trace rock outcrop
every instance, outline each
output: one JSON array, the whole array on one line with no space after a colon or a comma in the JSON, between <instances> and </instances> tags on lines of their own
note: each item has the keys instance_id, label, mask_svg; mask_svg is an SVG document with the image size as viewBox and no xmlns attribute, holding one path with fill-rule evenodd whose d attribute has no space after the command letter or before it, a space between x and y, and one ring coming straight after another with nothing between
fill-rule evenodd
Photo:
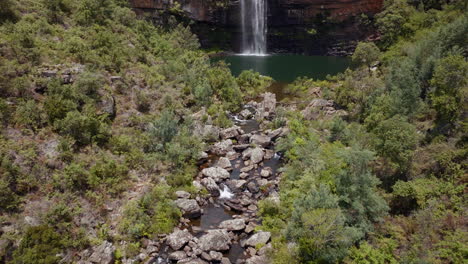
<instances>
[{"instance_id":1,"label":"rock outcrop","mask_svg":"<svg viewBox=\"0 0 468 264\"><path fill-rule=\"evenodd\" d=\"M359 24L359 17L364 14L370 17L379 12L383 5L383 0L340 0L336 1L318 0L268 0L268 50L276 52L288 52L314 54L344 55L353 50L356 42L367 38L375 34L371 28L366 28ZM199 37L202 46L207 47L217 46L224 49L238 51L241 37L240 28L240 2L235 0L217 1L189 0L168 1L162 0L129 0L138 14L150 13L157 22L164 23L175 6L175 2L179 2L181 14L195 22L192 27Z\"/></svg>"}]
</instances>

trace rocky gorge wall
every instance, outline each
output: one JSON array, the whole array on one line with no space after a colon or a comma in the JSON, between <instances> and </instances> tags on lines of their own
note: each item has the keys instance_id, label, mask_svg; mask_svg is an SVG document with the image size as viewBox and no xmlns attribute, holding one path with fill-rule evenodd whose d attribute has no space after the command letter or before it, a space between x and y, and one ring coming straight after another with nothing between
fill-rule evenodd
<instances>
[{"instance_id":1,"label":"rocky gorge wall","mask_svg":"<svg viewBox=\"0 0 468 264\"><path fill-rule=\"evenodd\" d=\"M357 41L376 38L375 30L370 26L366 25L365 20L370 19L381 10L384 0L268 0L268 52L286 52L312 54L345 55L352 51ZM218 1L214 0L129 0L133 8L139 15L149 16L157 22L160 23L172 15L183 21L195 21L191 25L193 31L199 36L203 48L217 48L228 50L238 51L240 40L240 8L239 1L229 0Z\"/></svg>"}]
</instances>

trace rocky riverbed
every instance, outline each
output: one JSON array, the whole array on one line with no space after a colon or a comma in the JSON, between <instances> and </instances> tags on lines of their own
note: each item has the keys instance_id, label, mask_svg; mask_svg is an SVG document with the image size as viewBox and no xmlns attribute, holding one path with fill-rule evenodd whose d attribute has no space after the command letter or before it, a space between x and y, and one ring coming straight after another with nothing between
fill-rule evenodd
<instances>
[{"instance_id":1,"label":"rocky riverbed","mask_svg":"<svg viewBox=\"0 0 468 264\"><path fill-rule=\"evenodd\" d=\"M268 121L275 117L276 101L275 95L270 93L264 93L260 102L249 102L238 115L234 116L235 126L225 129L216 131L220 138L210 146L201 156L202 165L199 173L192 184L200 190L204 188L209 195L193 197L190 193L182 191L176 193L178 198L175 202L183 213L183 217L178 228L164 238L158 256L154 258L153 263L269 263L267 253L271 248L270 239L270 233L258 230L259 220L257 216L258 207L257 202L266 198L279 203L277 191L279 180L279 169L281 162L281 156L274 151L275 141L287 133L287 129L283 128L273 129L262 129ZM210 127L203 127L201 131L212 131L217 129Z\"/></svg>"}]
</instances>

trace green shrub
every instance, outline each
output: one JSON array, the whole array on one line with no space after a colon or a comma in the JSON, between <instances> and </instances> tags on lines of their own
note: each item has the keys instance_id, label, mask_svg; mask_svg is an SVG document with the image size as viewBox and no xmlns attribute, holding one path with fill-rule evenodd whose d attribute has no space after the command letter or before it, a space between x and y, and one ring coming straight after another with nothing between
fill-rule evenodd
<instances>
[{"instance_id":1,"label":"green shrub","mask_svg":"<svg viewBox=\"0 0 468 264\"><path fill-rule=\"evenodd\" d=\"M237 77L236 81L244 95L251 98L257 96L261 93L265 91L270 86L273 81L271 77L259 75L259 73L252 70L245 70Z\"/></svg>"},{"instance_id":2,"label":"green shrub","mask_svg":"<svg viewBox=\"0 0 468 264\"><path fill-rule=\"evenodd\" d=\"M110 193L117 193L124 189L125 181L128 176L128 167L124 164L108 157L99 160L90 168L88 177L87 182L91 187L96 188L100 186L104 186Z\"/></svg>"},{"instance_id":3,"label":"green shrub","mask_svg":"<svg viewBox=\"0 0 468 264\"><path fill-rule=\"evenodd\" d=\"M173 190L168 186L163 184L159 184L151 191L147 193L138 201L131 202L125 207L124 214L124 218L119 225L119 229L125 234L129 236L133 239L139 239L143 237L152 237L156 234L167 233L172 231L175 226L176 226L181 215L180 211L171 200Z\"/></svg>"},{"instance_id":4,"label":"green shrub","mask_svg":"<svg viewBox=\"0 0 468 264\"><path fill-rule=\"evenodd\" d=\"M23 237L18 248L13 253L13 258L12 263L19 264L27 263L50 264L59 263L60 257L56 255L62 251L63 247L62 236L49 226L43 225L37 226L29 227Z\"/></svg>"},{"instance_id":5,"label":"green shrub","mask_svg":"<svg viewBox=\"0 0 468 264\"><path fill-rule=\"evenodd\" d=\"M100 121L97 117L92 114L83 114L77 111L68 112L65 118L56 122L55 125L56 129L63 135L70 136L74 139L79 146L82 146L90 144L94 142L101 144L106 142L109 136L108 127L106 123Z\"/></svg>"},{"instance_id":6,"label":"green shrub","mask_svg":"<svg viewBox=\"0 0 468 264\"><path fill-rule=\"evenodd\" d=\"M18 106L15 112L14 117L16 124L20 125L31 130L36 131L43 126L43 119L44 121L42 110L37 102L33 100L29 100L27 101L22 101Z\"/></svg>"},{"instance_id":7,"label":"green shrub","mask_svg":"<svg viewBox=\"0 0 468 264\"><path fill-rule=\"evenodd\" d=\"M64 168L62 172L54 175L54 179L59 187L64 190L70 190L83 191L88 188L88 181L90 176L88 171L80 164L72 163Z\"/></svg>"}]
</instances>

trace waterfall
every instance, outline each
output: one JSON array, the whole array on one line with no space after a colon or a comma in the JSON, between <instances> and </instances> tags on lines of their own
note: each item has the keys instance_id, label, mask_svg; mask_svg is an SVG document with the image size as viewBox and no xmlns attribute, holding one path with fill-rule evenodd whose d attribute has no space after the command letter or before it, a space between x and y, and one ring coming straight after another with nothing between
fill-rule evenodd
<instances>
[{"instance_id":1,"label":"waterfall","mask_svg":"<svg viewBox=\"0 0 468 264\"><path fill-rule=\"evenodd\" d=\"M242 44L241 48L242 54L251 55L266 55L267 51L266 42L266 36L267 32L266 21L267 21L266 10L267 10L266 3L267 0L240 0L241 12L241 18Z\"/></svg>"}]
</instances>

